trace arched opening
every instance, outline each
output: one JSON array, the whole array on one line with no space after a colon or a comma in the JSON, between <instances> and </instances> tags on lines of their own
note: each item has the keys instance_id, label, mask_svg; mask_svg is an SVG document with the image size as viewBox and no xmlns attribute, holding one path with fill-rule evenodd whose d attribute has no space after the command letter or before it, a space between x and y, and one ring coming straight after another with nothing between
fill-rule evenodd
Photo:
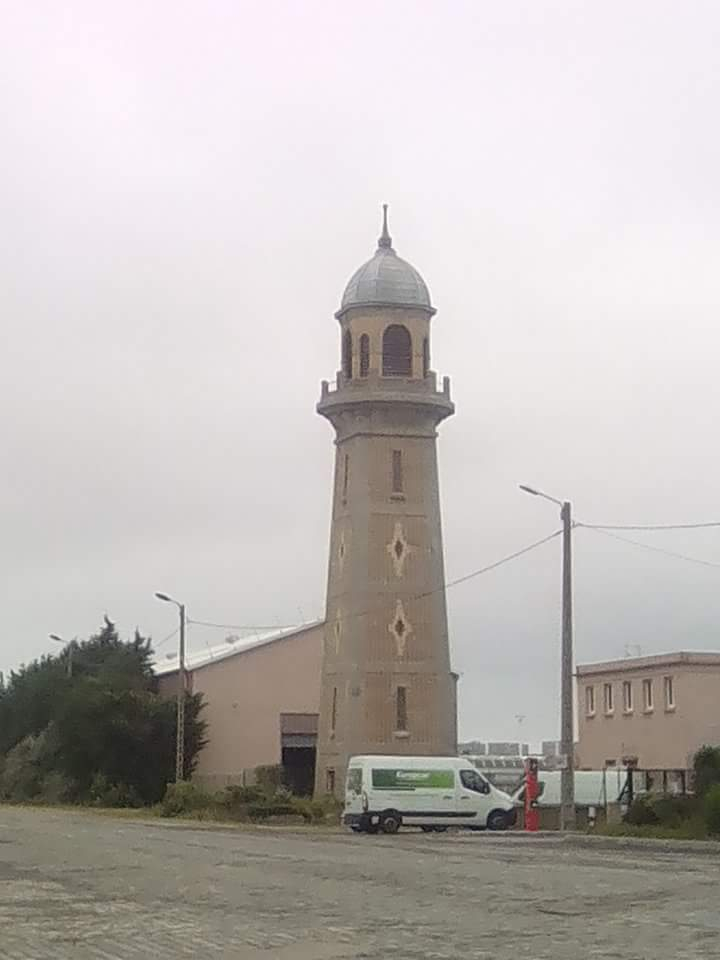
<instances>
[{"instance_id":1,"label":"arched opening","mask_svg":"<svg viewBox=\"0 0 720 960\"><path fill-rule=\"evenodd\" d=\"M360 367L360 377L367 377L369 370L370 353L369 348L369 336L366 334L362 334L359 343Z\"/></svg>"},{"instance_id":2,"label":"arched opening","mask_svg":"<svg viewBox=\"0 0 720 960\"><path fill-rule=\"evenodd\" d=\"M408 377L412 375L412 347L410 334L406 327L401 325L391 325L386 328L383 337L383 347L382 372L384 376L404 376Z\"/></svg>"},{"instance_id":3,"label":"arched opening","mask_svg":"<svg viewBox=\"0 0 720 960\"><path fill-rule=\"evenodd\" d=\"M430 369L429 342L428 338L426 336L423 340L423 377L427 377L429 373Z\"/></svg>"},{"instance_id":4,"label":"arched opening","mask_svg":"<svg viewBox=\"0 0 720 960\"><path fill-rule=\"evenodd\" d=\"M351 379L353 374L352 365L352 336L349 330L346 330L343 335L342 346L342 364L343 374L346 379Z\"/></svg>"}]
</instances>

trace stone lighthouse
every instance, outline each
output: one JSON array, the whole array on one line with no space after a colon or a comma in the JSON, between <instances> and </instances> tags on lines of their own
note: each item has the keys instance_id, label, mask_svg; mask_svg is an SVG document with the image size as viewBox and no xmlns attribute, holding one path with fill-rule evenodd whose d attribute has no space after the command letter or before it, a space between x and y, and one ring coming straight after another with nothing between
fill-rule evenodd
<instances>
[{"instance_id":1,"label":"stone lighthouse","mask_svg":"<svg viewBox=\"0 0 720 960\"><path fill-rule=\"evenodd\" d=\"M456 678L450 667L436 443L438 424L454 412L447 377L439 387L431 365L430 322L434 312L427 286L418 272L395 252L389 232L385 205L382 232L375 255L355 272L346 286L337 315L341 330L341 368L333 383L323 382L317 411L334 426L336 450L315 793L343 794L347 760L355 754L450 755L456 754Z\"/></svg>"}]
</instances>

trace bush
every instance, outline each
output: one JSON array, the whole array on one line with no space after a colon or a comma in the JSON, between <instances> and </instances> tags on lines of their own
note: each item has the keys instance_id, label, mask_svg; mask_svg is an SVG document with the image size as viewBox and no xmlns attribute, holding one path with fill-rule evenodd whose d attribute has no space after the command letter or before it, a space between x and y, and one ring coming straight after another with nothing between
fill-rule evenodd
<instances>
[{"instance_id":1,"label":"bush","mask_svg":"<svg viewBox=\"0 0 720 960\"><path fill-rule=\"evenodd\" d=\"M694 797L684 796L673 796L667 795L650 799L651 806L658 818L658 822L666 826L677 826L697 815L698 811L697 801Z\"/></svg>"},{"instance_id":2,"label":"bush","mask_svg":"<svg viewBox=\"0 0 720 960\"><path fill-rule=\"evenodd\" d=\"M720 784L715 784L707 789L704 798L704 811L705 823L708 833L712 835L716 835L720 834Z\"/></svg>"},{"instance_id":3,"label":"bush","mask_svg":"<svg viewBox=\"0 0 720 960\"><path fill-rule=\"evenodd\" d=\"M222 799L223 805L232 808L245 805L252 803L259 803L264 799L265 793L261 787L255 785L249 786L232 785L226 787Z\"/></svg>"},{"instance_id":4,"label":"bush","mask_svg":"<svg viewBox=\"0 0 720 960\"><path fill-rule=\"evenodd\" d=\"M77 790L76 784L61 773L56 771L47 774L41 781L38 799L49 804L58 804L71 802L76 798Z\"/></svg>"},{"instance_id":5,"label":"bush","mask_svg":"<svg viewBox=\"0 0 720 960\"><path fill-rule=\"evenodd\" d=\"M170 817L186 815L202 810L206 810L213 806L215 799L213 795L204 790L199 786L191 782L179 782L168 785L160 806L161 816Z\"/></svg>"},{"instance_id":6,"label":"bush","mask_svg":"<svg viewBox=\"0 0 720 960\"><path fill-rule=\"evenodd\" d=\"M271 794L275 794L283 785L283 769L281 765L264 765L256 767L254 772L257 785L266 793Z\"/></svg>"},{"instance_id":7,"label":"bush","mask_svg":"<svg viewBox=\"0 0 720 960\"><path fill-rule=\"evenodd\" d=\"M0 799L12 802L24 802L38 798L42 790L42 782L47 770L46 754L47 750L45 732L37 736L30 735L24 738L11 749L4 758L2 778L0 785Z\"/></svg>"},{"instance_id":8,"label":"bush","mask_svg":"<svg viewBox=\"0 0 720 960\"><path fill-rule=\"evenodd\" d=\"M96 773L93 778L89 790L89 800L92 805L101 807L122 808L138 808L144 806L143 802L136 789L123 783L111 783L103 773Z\"/></svg>"},{"instance_id":9,"label":"bush","mask_svg":"<svg viewBox=\"0 0 720 960\"><path fill-rule=\"evenodd\" d=\"M696 753L693 760L693 785L695 793L699 796L703 796L713 785L720 784L720 747L703 746Z\"/></svg>"},{"instance_id":10,"label":"bush","mask_svg":"<svg viewBox=\"0 0 720 960\"><path fill-rule=\"evenodd\" d=\"M659 821L659 817L650 801L645 796L640 796L633 800L624 817L624 822L631 825L640 826L657 824Z\"/></svg>"},{"instance_id":11,"label":"bush","mask_svg":"<svg viewBox=\"0 0 720 960\"><path fill-rule=\"evenodd\" d=\"M285 816L298 815L298 810L295 804L291 802L276 802L271 800L249 805L247 809L248 817L253 820L263 820L275 816Z\"/></svg>"}]
</instances>

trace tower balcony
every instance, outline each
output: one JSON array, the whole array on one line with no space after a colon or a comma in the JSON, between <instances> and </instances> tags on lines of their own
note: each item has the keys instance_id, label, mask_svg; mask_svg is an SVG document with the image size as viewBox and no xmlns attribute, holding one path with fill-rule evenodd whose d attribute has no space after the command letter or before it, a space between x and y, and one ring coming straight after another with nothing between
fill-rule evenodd
<instances>
[{"instance_id":1,"label":"tower balcony","mask_svg":"<svg viewBox=\"0 0 720 960\"><path fill-rule=\"evenodd\" d=\"M432 370L423 378L412 378L393 375L384 376L372 371L365 377L347 378L342 371L338 371L333 381L321 380L321 397L316 409L322 415L329 416L344 409L370 404L389 404L410 405L433 413L438 422L453 414L455 408L450 396L450 377L444 376L441 380L442 387L438 388L438 375Z\"/></svg>"}]
</instances>

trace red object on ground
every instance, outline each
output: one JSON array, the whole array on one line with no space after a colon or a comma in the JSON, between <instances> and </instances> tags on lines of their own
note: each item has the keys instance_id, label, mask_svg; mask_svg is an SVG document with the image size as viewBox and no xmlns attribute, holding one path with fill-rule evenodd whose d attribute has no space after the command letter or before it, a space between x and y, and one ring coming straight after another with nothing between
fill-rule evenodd
<instances>
[{"instance_id":1,"label":"red object on ground","mask_svg":"<svg viewBox=\"0 0 720 960\"><path fill-rule=\"evenodd\" d=\"M539 828L539 813L537 802L539 793L538 774L538 761L534 758L527 758L525 768L525 830L531 832L536 832Z\"/></svg>"}]
</instances>

